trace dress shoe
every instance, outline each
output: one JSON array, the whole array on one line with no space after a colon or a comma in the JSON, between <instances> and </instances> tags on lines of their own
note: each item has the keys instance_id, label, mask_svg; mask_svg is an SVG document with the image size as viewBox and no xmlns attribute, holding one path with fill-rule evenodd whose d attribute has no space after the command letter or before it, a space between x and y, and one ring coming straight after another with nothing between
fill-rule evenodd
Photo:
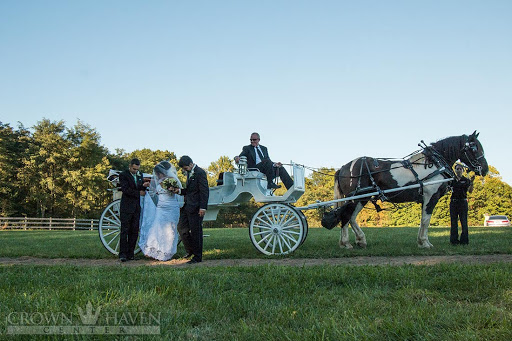
<instances>
[{"instance_id":1,"label":"dress shoe","mask_svg":"<svg viewBox=\"0 0 512 341\"><path fill-rule=\"evenodd\" d=\"M278 185L272 182L270 182L269 184L268 182L267 189L276 189L281 188L281 185Z\"/></svg>"},{"instance_id":2,"label":"dress shoe","mask_svg":"<svg viewBox=\"0 0 512 341\"><path fill-rule=\"evenodd\" d=\"M128 260L135 260L134 256L130 256L129 255Z\"/></svg>"},{"instance_id":3,"label":"dress shoe","mask_svg":"<svg viewBox=\"0 0 512 341\"><path fill-rule=\"evenodd\" d=\"M193 258L186 263L188 264L194 264L199 263L202 261L194 257L195 258Z\"/></svg>"},{"instance_id":4,"label":"dress shoe","mask_svg":"<svg viewBox=\"0 0 512 341\"><path fill-rule=\"evenodd\" d=\"M123 256L124 257L121 257L119 258L121 262L125 262L129 260L127 258Z\"/></svg>"}]
</instances>

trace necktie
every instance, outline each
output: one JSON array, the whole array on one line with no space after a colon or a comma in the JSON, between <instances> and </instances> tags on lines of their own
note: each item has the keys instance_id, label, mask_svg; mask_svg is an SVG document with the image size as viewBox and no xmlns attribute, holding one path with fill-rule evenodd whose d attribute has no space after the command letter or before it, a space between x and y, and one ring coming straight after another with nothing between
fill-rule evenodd
<instances>
[{"instance_id":1,"label":"necktie","mask_svg":"<svg viewBox=\"0 0 512 341\"><path fill-rule=\"evenodd\" d=\"M261 161L263 161L264 157L262 152L259 147L260 146L256 147L255 148L259 156Z\"/></svg>"}]
</instances>

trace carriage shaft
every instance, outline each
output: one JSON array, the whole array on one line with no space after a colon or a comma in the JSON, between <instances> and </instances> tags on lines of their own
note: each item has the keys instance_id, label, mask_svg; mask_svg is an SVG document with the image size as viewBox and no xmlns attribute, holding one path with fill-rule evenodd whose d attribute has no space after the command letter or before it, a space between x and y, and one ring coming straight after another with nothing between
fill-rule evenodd
<instances>
[{"instance_id":1,"label":"carriage shaft","mask_svg":"<svg viewBox=\"0 0 512 341\"><path fill-rule=\"evenodd\" d=\"M371 193L369 193L353 196L332 200L331 201L321 202L302 207L295 207L295 209L300 210L304 210L313 209L325 206L331 206L334 204L339 202L350 201L369 197L383 193L389 193L411 189L418 188L421 186L427 186L452 181L454 178L446 178L448 179L437 180L426 182L422 184L418 183L418 184L409 185L381 191L381 192L376 191Z\"/></svg>"}]
</instances>

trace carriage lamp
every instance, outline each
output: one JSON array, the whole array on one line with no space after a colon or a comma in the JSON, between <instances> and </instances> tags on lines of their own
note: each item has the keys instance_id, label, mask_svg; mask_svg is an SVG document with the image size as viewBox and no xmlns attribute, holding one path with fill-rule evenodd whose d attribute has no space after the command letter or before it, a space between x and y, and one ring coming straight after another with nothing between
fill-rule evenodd
<instances>
[{"instance_id":1,"label":"carriage lamp","mask_svg":"<svg viewBox=\"0 0 512 341\"><path fill-rule=\"evenodd\" d=\"M247 157L245 156L240 156L238 164L238 172L240 175L244 175L247 174Z\"/></svg>"}]
</instances>

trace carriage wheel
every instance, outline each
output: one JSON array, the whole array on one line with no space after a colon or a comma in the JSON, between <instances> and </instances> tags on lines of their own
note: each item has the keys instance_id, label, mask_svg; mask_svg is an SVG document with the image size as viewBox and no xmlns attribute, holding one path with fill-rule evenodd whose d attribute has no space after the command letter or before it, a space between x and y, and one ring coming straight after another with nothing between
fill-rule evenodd
<instances>
[{"instance_id":1,"label":"carriage wheel","mask_svg":"<svg viewBox=\"0 0 512 341\"><path fill-rule=\"evenodd\" d=\"M120 231L121 226L120 215L120 199L119 199L112 202L107 206L103 212L99 221L99 226L98 228L100 239L104 247L111 253L115 255L119 255ZM136 253L141 252L137 242L137 246L134 252Z\"/></svg>"},{"instance_id":2,"label":"carriage wheel","mask_svg":"<svg viewBox=\"0 0 512 341\"><path fill-rule=\"evenodd\" d=\"M302 211L298 211L300 217L301 217L303 225L304 225L304 232L300 245L302 245L306 239L308 234L308 224L307 219L303 212Z\"/></svg>"},{"instance_id":3,"label":"carriage wheel","mask_svg":"<svg viewBox=\"0 0 512 341\"><path fill-rule=\"evenodd\" d=\"M262 253L268 255L284 255L293 252L304 241L307 228L298 212L293 207L283 204L268 204L260 208L253 217L250 225L249 232L251 240L256 249Z\"/></svg>"}]
</instances>

